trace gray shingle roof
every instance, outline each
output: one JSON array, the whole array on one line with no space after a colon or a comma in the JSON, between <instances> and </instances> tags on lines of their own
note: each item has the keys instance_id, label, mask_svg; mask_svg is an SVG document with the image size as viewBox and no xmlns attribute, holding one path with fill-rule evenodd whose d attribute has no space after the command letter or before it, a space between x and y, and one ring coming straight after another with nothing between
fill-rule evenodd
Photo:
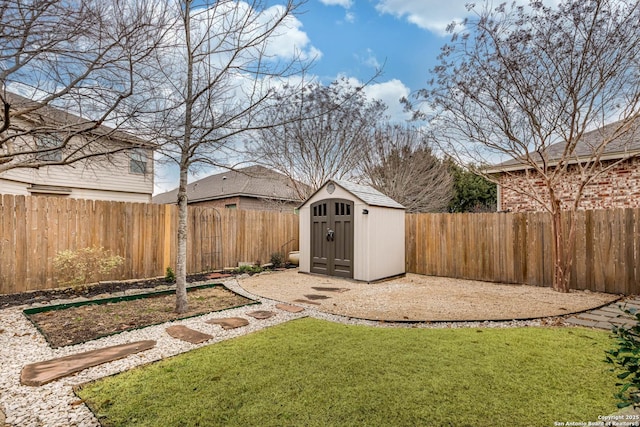
<instances>
[{"instance_id":1,"label":"gray shingle roof","mask_svg":"<svg viewBox=\"0 0 640 427\"><path fill-rule=\"evenodd\" d=\"M610 159L618 159L627 157L640 151L640 121L636 121L629 130L616 139L608 143L603 153L603 157ZM587 159L593 156L595 152L604 139L612 136L622 122L614 122L592 131L585 133L576 146L572 156L574 163L578 159ZM526 164L515 159L511 159L489 168L489 173L501 170L514 170L527 168ZM566 144L565 142L559 142L551 145L546 149L548 161L552 163L561 158ZM536 153L532 153L532 156L540 156Z\"/></svg>"},{"instance_id":2,"label":"gray shingle roof","mask_svg":"<svg viewBox=\"0 0 640 427\"><path fill-rule=\"evenodd\" d=\"M331 182L332 182L355 196L362 201L371 206L386 207L400 209L405 209L405 207L399 203L370 186L362 185L347 181L337 180L329 180L316 191L309 199L319 191Z\"/></svg>"},{"instance_id":3,"label":"gray shingle roof","mask_svg":"<svg viewBox=\"0 0 640 427\"><path fill-rule=\"evenodd\" d=\"M262 166L252 166L244 168L225 172L209 176L189 184L186 188L189 202L205 201L237 196L245 196L299 202L300 200L289 178L281 174ZM152 203L166 204L177 203L177 188L168 192L153 196Z\"/></svg>"},{"instance_id":4,"label":"gray shingle roof","mask_svg":"<svg viewBox=\"0 0 640 427\"><path fill-rule=\"evenodd\" d=\"M130 133L120 130L115 129L103 124L96 127L94 121L76 115L50 104L45 105L14 93L7 92L5 99L10 105L11 109L17 111L18 117L33 122L38 122L54 129L58 129L67 130L71 132L86 132L98 137L107 137L114 140L131 144L143 146L147 148L155 148L156 144L142 139Z\"/></svg>"}]
</instances>

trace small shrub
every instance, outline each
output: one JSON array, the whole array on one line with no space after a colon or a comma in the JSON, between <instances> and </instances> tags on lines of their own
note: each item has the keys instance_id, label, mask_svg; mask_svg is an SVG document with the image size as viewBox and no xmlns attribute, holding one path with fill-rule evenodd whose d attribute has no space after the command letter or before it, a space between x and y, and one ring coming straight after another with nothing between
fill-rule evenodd
<instances>
[{"instance_id":1,"label":"small shrub","mask_svg":"<svg viewBox=\"0 0 640 427\"><path fill-rule=\"evenodd\" d=\"M617 343L617 347L606 352L606 362L614 365L612 372L621 372L616 376L620 381L615 384L622 389L614 396L619 400L618 407L623 408L632 405L636 407L640 406L640 313L633 309L623 309L625 313L635 318L636 322L634 326L630 327L620 326L613 326L612 333Z\"/></svg>"},{"instance_id":2,"label":"small shrub","mask_svg":"<svg viewBox=\"0 0 640 427\"><path fill-rule=\"evenodd\" d=\"M285 257L283 253L277 252L275 252L271 254L270 263L272 264L274 268L278 268L283 266L285 263Z\"/></svg>"},{"instance_id":3,"label":"small shrub","mask_svg":"<svg viewBox=\"0 0 640 427\"><path fill-rule=\"evenodd\" d=\"M235 271L236 273L241 274L250 274L250 275L262 272L264 270L258 265L245 265L238 267Z\"/></svg>"},{"instance_id":4,"label":"small shrub","mask_svg":"<svg viewBox=\"0 0 640 427\"><path fill-rule=\"evenodd\" d=\"M66 250L58 252L53 261L53 266L56 270L58 277L58 283L64 286L80 287L82 285L93 281L97 281L100 276L110 273L124 262L124 258L113 254L101 247L92 247L75 250Z\"/></svg>"},{"instance_id":5,"label":"small shrub","mask_svg":"<svg viewBox=\"0 0 640 427\"><path fill-rule=\"evenodd\" d=\"M165 281L169 283L175 283L176 279L175 273L171 267L167 267L166 270L165 277Z\"/></svg>"}]
</instances>

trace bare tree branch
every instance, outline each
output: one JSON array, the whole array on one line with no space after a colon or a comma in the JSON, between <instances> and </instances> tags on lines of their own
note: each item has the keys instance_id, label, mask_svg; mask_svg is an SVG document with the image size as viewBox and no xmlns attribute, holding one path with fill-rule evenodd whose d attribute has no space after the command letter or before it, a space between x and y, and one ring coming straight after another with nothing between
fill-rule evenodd
<instances>
[{"instance_id":1,"label":"bare tree branch","mask_svg":"<svg viewBox=\"0 0 640 427\"><path fill-rule=\"evenodd\" d=\"M472 162L486 168L477 171L501 185L535 200L553 217L555 271L553 287L561 291L568 291L575 231L575 212L579 207L585 187L603 172L628 159L633 154L629 147L640 116L640 2L633 0L587 0L578 2L566 0L551 8L538 1L531 1L529 6L505 5L479 11L443 49L430 86L417 94L417 101L428 103L440 146L463 163ZM561 195L571 178L577 179L570 202L562 200ZM561 209L572 212L567 228L560 220ZM623 154L614 162L604 158L613 149ZM503 160L509 161L497 167L485 167ZM603 129L600 133L585 134L596 129Z\"/></svg>"}]
</instances>

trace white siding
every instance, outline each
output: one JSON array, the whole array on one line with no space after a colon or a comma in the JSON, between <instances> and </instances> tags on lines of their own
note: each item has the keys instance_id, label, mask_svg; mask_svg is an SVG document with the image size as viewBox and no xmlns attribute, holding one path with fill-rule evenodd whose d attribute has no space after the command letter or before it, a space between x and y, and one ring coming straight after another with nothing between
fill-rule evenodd
<instances>
[{"instance_id":1,"label":"white siding","mask_svg":"<svg viewBox=\"0 0 640 427\"><path fill-rule=\"evenodd\" d=\"M147 174L139 174L131 173L129 169L129 157L127 153L123 152L113 155L110 161L105 160L88 162L83 161L67 166L53 166L37 169L15 169L0 174L0 193L11 194L30 194L26 189L31 184L48 185L72 188L70 197L126 201L138 201L149 202L153 191L153 160L150 150Z\"/></svg>"}]
</instances>

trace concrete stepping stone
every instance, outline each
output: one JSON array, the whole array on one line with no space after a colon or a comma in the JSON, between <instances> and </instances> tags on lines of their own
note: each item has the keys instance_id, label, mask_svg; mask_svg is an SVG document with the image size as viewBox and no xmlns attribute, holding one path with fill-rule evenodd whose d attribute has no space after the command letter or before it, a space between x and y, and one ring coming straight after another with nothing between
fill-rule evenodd
<instances>
[{"instance_id":1,"label":"concrete stepping stone","mask_svg":"<svg viewBox=\"0 0 640 427\"><path fill-rule=\"evenodd\" d=\"M232 317L228 318L223 318L211 319L204 322L210 324L215 324L220 325L223 329L227 330L242 327L248 325L249 321L246 319L238 317Z\"/></svg>"},{"instance_id":2,"label":"concrete stepping stone","mask_svg":"<svg viewBox=\"0 0 640 427\"><path fill-rule=\"evenodd\" d=\"M351 290L347 288L327 287L312 287L314 290L322 292L334 292L341 293Z\"/></svg>"},{"instance_id":3,"label":"concrete stepping stone","mask_svg":"<svg viewBox=\"0 0 640 427\"><path fill-rule=\"evenodd\" d=\"M21 370L21 383L28 386L40 386L45 384L91 367L123 358L132 354L151 349L156 345L156 341L152 340L144 340L131 343L113 346L40 362L27 365Z\"/></svg>"},{"instance_id":4,"label":"concrete stepping stone","mask_svg":"<svg viewBox=\"0 0 640 427\"><path fill-rule=\"evenodd\" d=\"M304 311L304 308L302 307L286 304L277 304L276 307L277 308L281 310L293 313L298 313Z\"/></svg>"},{"instance_id":5,"label":"concrete stepping stone","mask_svg":"<svg viewBox=\"0 0 640 427\"><path fill-rule=\"evenodd\" d=\"M176 325L165 328L165 330L171 337L194 344L199 344L203 342L207 341L213 338L213 336L209 334L203 333L199 331L194 330L183 325Z\"/></svg>"},{"instance_id":6,"label":"concrete stepping stone","mask_svg":"<svg viewBox=\"0 0 640 427\"><path fill-rule=\"evenodd\" d=\"M309 300L301 299L296 299L292 302L297 302L307 304L318 305L322 305L318 302Z\"/></svg>"},{"instance_id":7,"label":"concrete stepping stone","mask_svg":"<svg viewBox=\"0 0 640 427\"><path fill-rule=\"evenodd\" d=\"M323 295L313 294L306 294L305 297L310 300L323 300L331 298L331 297Z\"/></svg>"},{"instance_id":8,"label":"concrete stepping stone","mask_svg":"<svg viewBox=\"0 0 640 427\"><path fill-rule=\"evenodd\" d=\"M261 320L267 319L276 315L276 313L274 312L263 310L259 310L247 313L247 315L255 318Z\"/></svg>"}]
</instances>

